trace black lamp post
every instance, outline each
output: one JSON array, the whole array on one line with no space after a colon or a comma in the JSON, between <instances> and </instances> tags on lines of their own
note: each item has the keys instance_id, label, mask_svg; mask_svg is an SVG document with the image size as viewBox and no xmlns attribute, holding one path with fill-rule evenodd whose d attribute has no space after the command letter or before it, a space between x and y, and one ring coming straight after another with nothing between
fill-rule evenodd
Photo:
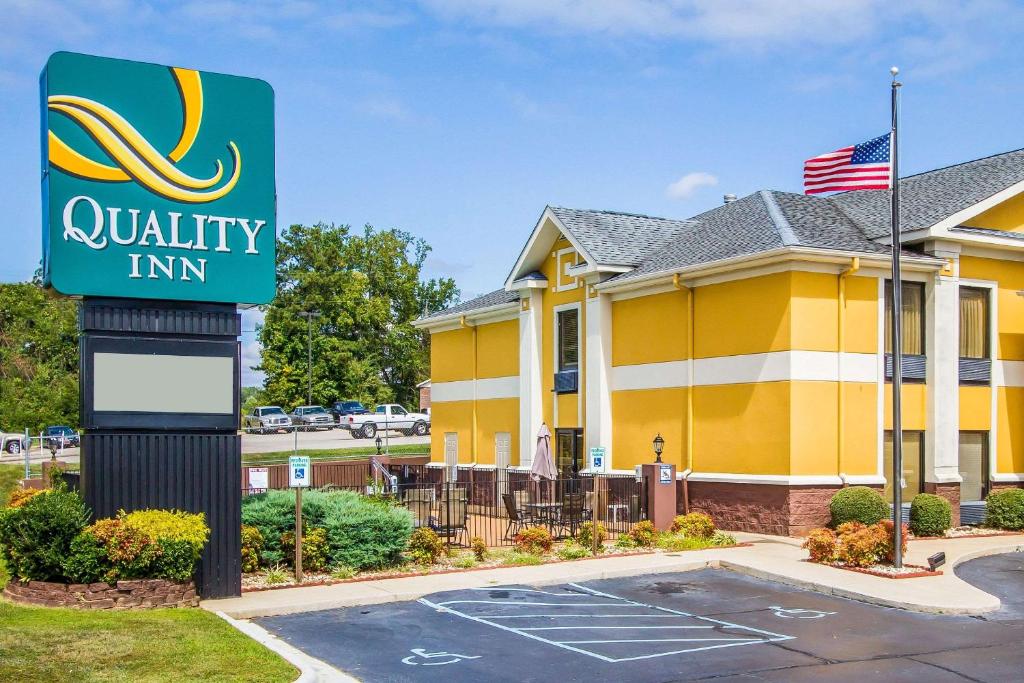
<instances>
[{"instance_id":1,"label":"black lamp post","mask_svg":"<svg viewBox=\"0 0 1024 683\"><path fill-rule=\"evenodd\" d=\"M653 447L656 454L656 463L662 463L661 455L662 455L664 445L664 441L659 432L653 440Z\"/></svg>"},{"instance_id":2,"label":"black lamp post","mask_svg":"<svg viewBox=\"0 0 1024 683\"><path fill-rule=\"evenodd\" d=\"M379 434L378 434L376 438L375 443L377 451L377 455L381 455L382 453L382 440Z\"/></svg>"}]
</instances>

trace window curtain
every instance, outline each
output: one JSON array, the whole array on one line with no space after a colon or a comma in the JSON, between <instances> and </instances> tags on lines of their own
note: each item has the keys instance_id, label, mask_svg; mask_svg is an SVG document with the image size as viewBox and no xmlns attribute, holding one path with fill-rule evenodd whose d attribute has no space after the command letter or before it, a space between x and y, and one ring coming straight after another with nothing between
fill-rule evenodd
<instances>
[{"instance_id":1,"label":"window curtain","mask_svg":"<svg viewBox=\"0 0 1024 683\"><path fill-rule=\"evenodd\" d=\"M987 340L987 294L985 290L969 288L960 288L959 357L980 359L988 357Z\"/></svg>"},{"instance_id":2,"label":"window curtain","mask_svg":"<svg viewBox=\"0 0 1024 683\"><path fill-rule=\"evenodd\" d=\"M924 355L924 288L922 284L904 282L902 288L902 315L901 319L902 327L902 355ZM891 318L892 300L888 282L885 294L885 348L887 353L892 353L892 339Z\"/></svg>"}]
</instances>

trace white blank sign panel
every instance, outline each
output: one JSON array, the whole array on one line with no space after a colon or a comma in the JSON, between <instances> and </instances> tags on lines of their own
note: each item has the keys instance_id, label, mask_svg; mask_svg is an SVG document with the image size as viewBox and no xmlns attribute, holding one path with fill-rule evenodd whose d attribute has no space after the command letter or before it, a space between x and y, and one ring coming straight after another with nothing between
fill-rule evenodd
<instances>
[{"instance_id":1,"label":"white blank sign panel","mask_svg":"<svg viewBox=\"0 0 1024 683\"><path fill-rule=\"evenodd\" d=\"M212 357L142 354L96 353L94 357L94 411L218 414L229 414L233 412L234 359L230 357Z\"/></svg>"}]
</instances>

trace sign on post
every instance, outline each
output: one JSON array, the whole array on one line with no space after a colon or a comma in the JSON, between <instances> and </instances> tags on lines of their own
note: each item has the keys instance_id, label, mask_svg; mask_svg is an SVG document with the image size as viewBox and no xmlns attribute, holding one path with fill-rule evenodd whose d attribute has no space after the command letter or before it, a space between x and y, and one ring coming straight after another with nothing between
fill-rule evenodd
<instances>
[{"instance_id":1,"label":"sign on post","mask_svg":"<svg viewBox=\"0 0 1024 683\"><path fill-rule=\"evenodd\" d=\"M275 295L275 207L273 90L266 82L256 79L58 51L49 58L41 79L43 110L43 280L65 295L239 303L268 303Z\"/></svg>"},{"instance_id":2,"label":"sign on post","mask_svg":"<svg viewBox=\"0 0 1024 683\"><path fill-rule=\"evenodd\" d=\"M308 488L311 484L311 465L309 456L289 456L289 487L294 488Z\"/></svg>"},{"instance_id":3,"label":"sign on post","mask_svg":"<svg viewBox=\"0 0 1024 683\"><path fill-rule=\"evenodd\" d=\"M588 456L588 471L595 473L600 473L605 471L605 447L593 447L589 449Z\"/></svg>"},{"instance_id":4,"label":"sign on post","mask_svg":"<svg viewBox=\"0 0 1024 683\"><path fill-rule=\"evenodd\" d=\"M265 467L252 467L248 469L248 489L250 493L259 493L266 492L269 488L269 469Z\"/></svg>"},{"instance_id":5,"label":"sign on post","mask_svg":"<svg viewBox=\"0 0 1024 683\"><path fill-rule=\"evenodd\" d=\"M663 464L659 466L659 484L669 484L673 483L672 470L672 466Z\"/></svg>"}]
</instances>

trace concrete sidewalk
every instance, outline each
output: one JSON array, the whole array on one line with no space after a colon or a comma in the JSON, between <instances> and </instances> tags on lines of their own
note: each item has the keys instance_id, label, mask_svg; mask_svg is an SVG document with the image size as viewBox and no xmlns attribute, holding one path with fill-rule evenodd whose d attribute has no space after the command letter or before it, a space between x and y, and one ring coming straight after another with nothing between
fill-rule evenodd
<instances>
[{"instance_id":1,"label":"concrete sidewalk","mask_svg":"<svg viewBox=\"0 0 1024 683\"><path fill-rule=\"evenodd\" d=\"M927 565L926 557L943 550L948 558L941 576L895 580L809 563L798 539L751 534L736 533L738 540L753 543L748 547L628 556L616 556L535 566L503 568L254 592L235 598L202 601L203 608L241 619L280 615L344 607L413 600L440 591L513 584L540 586L648 574L689 571L710 567L726 569L819 592L881 605L928 613L981 614L999 609L999 600L957 578L952 570L958 563L991 554L1024 551L1024 535L911 541L905 561L910 564Z\"/></svg>"}]
</instances>

